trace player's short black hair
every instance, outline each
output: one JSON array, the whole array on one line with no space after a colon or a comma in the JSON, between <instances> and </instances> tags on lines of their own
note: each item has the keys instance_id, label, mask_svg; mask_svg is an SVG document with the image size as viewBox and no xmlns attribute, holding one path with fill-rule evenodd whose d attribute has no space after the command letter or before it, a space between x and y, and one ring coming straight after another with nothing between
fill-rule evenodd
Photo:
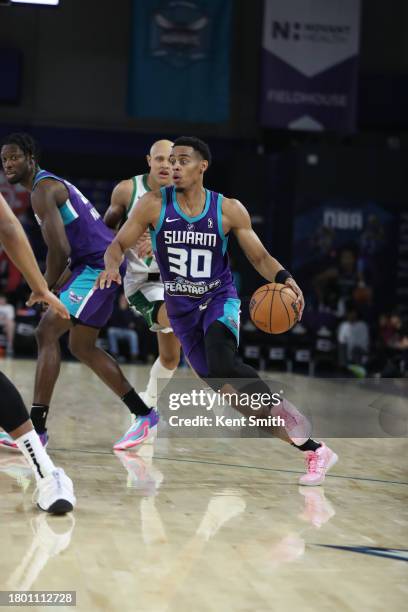
<instances>
[{"instance_id":1,"label":"player's short black hair","mask_svg":"<svg viewBox=\"0 0 408 612\"><path fill-rule=\"evenodd\" d=\"M196 137L191 137L183 136L176 139L172 147L179 146L186 146L191 147L200 154L203 159L207 161L210 167L212 160L211 152L209 147L207 143Z\"/></svg>"},{"instance_id":2,"label":"player's short black hair","mask_svg":"<svg viewBox=\"0 0 408 612\"><path fill-rule=\"evenodd\" d=\"M27 156L32 156L37 163L38 164L40 156L40 152L37 144L33 138L29 134L25 133L13 133L2 139L1 146L13 144L18 146L23 152Z\"/></svg>"}]
</instances>

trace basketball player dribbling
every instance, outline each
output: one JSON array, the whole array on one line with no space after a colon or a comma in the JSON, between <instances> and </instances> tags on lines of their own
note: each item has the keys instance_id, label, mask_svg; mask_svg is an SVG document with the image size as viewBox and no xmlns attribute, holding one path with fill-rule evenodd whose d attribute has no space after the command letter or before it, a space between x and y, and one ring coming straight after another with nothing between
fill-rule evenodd
<instances>
[{"instance_id":1,"label":"basketball player dribbling","mask_svg":"<svg viewBox=\"0 0 408 612\"><path fill-rule=\"evenodd\" d=\"M240 304L233 281L227 253L228 234L232 232L247 257L259 274L268 281L286 284L295 292L300 316L304 307L303 295L293 278L267 251L253 230L248 212L240 202L203 188L203 177L212 160L208 146L198 138L181 137L174 144L171 157L173 185L143 196L105 254L105 269L97 281L100 288L109 290L112 284L121 282L120 267L125 251L141 237L147 228L151 228L152 243L165 288L165 301L169 320L191 366L201 378L214 386L214 379L230 380L245 379L245 387L239 387L240 392L270 393L269 388L254 369L243 363L237 354L239 335L239 312ZM296 447L305 454L307 471L300 479L300 485L319 485L324 481L326 473L337 461L337 455L322 442L317 442L308 437L290 437L290 427L269 427L265 430ZM285 399L279 403L280 413L286 422L301 420L303 416Z\"/></svg>"},{"instance_id":2,"label":"basketball player dribbling","mask_svg":"<svg viewBox=\"0 0 408 612\"><path fill-rule=\"evenodd\" d=\"M137 245L126 252L127 268L124 280L124 291L131 308L143 316L150 330L157 333L159 355L151 369L149 379L146 390L140 394L144 402L150 407L157 406L157 381L172 378L180 359L180 344L170 327L165 309L164 298L164 287L160 277L160 272L153 253L148 253L146 257L139 257ZM167 140L160 140L153 144L147 159L150 173L136 176L130 179L121 181L115 188L112 194L111 203L103 218L107 226L114 230L118 230L123 224L140 198L147 193L172 184L171 168L169 160L173 143Z\"/></svg>"},{"instance_id":3,"label":"basketball player dribbling","mask_svg":"<svg viewBox=\"0 0 408 612\"><path fill-rule=\"evenodd\" d=\"M13 134L5 139L1 148L1 159L6 178L12 184L20 184L31 192L31 204L48 248L45 277L49 288L53 290L60 289L60 299L70 313L70 320L63 319L50 310L44 314L36 331L38 353L33 404L30 415L35 428L45 446L48 440L46 422L53 391L60 372L61 359L59 338L69 330L69 347L72 354L92 369L103 382L119 397L135 417L136 427L131 438L127 440L127 449L135 446L145 440L151 428L157 424L157 413L146 406L122 373L118 363L96 345L100 330L108 321L112 313L117 286L112 286L107 293L94 288L95 280L103 267L103 254L115 235L105 225L98 212L87 199L74 185L50 172L40 169L38 162L37 148L31 137L25 134ZM1 437L1 444L10 446L14 443ZM113 447L122 449L122 438ZM121 268L121 275L126 270L124 265Z\"/></svg>"},{"instance_id":4,"label":"basketball player dribbling","mask_svg":"<svg viewBox=\"0 0 408 612\"><path fill-rule=\"evenodd\" d=\"M63 514L72 510L76 502L74 494L72 482L62 468L57 468L53 463L42 444L38 435L34 429L28 413L20 394L8 378L0 371L0 425L9 435L28 462L35 476L37 485L36 500L39 508L50 513ZM47 303L57 316L64 320L69 320L69 313L59 300L48 289L46 281L42 276L27 238L20 223L8 206L0 193L0 242L16 266L24 276L32 291L30 305L37 303Z\"/></svg>"}]
</instances>

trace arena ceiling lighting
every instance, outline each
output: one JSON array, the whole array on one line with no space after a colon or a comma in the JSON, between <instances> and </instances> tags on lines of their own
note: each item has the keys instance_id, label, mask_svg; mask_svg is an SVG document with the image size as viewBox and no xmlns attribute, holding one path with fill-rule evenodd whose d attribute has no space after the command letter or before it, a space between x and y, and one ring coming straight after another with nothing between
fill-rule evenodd
<instances>
[{"instance_id":1,"label":"arena ceiling lighting","mask_svg":"<svg viewBox=\"0 0 408 612\"><path fill-rule=\"evenodd\" d=\"M27 4L40 5L55 6L59 5L60 0L10 0L10 4Z\"/></svg>"}]
</instances>

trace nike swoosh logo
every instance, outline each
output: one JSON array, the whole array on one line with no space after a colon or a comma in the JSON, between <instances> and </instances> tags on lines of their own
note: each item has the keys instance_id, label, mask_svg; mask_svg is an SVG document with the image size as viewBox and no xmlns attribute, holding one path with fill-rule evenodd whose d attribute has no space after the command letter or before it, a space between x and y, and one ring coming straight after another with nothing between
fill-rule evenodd
<instances>
[{"instance_id":1,"label":"nike swoosh logo","mask_svg":"<svg viewBox=\"0 0 408 612\"><path fill-rule=\"evenodd\" d=\"M180 218L173 219L169 219L167 216L166 221L167 222L169 223L174 222L180 220Z\"/></svg>"}]
</instances>

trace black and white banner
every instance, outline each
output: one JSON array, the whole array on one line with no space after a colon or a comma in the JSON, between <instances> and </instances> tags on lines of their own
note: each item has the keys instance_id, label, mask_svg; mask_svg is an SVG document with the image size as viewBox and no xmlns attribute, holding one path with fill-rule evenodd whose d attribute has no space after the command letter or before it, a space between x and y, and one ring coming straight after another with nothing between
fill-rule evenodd
<instances>
[{"instance_id":1,"label":"black and white banner","mask_svg":"<svg viewBox=\"0 0 408 612\"><path fill-rule=\"evenodd\" d=\"M360 0L273 0L265 0L262 60L261 120L264 126L283 129L306 130L326 130L353 131L355 122L360 20Z\"/></svg>"}]
</instances>

